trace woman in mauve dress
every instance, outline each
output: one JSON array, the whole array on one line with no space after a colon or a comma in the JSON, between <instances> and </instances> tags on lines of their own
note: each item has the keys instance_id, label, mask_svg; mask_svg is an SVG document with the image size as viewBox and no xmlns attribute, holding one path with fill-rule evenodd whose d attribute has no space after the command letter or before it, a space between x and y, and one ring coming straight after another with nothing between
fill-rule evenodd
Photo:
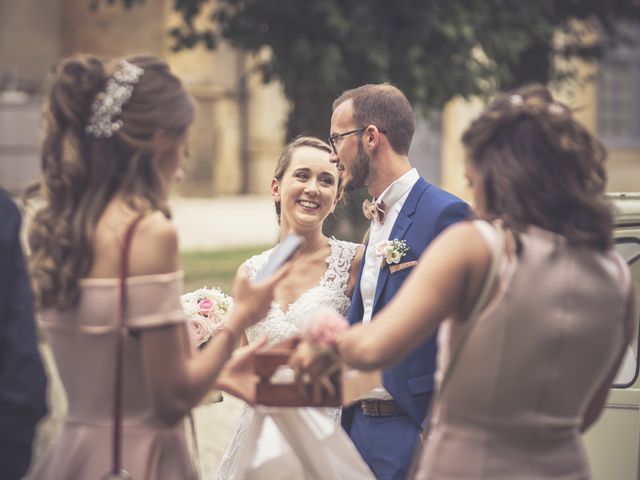
<instances>
[{"instance_id":1,"label":"woman in mauve dress","mask_svg":"<svg viewBox=\"0 0 640 480\"><path fill-rule=\"evenodd\" d=\"M80 480L100 478L112 468L112 422L120 270L125 234L136 220L128 260L127 297L122 406L122 467L135 479L192 479L198 477L188 447L184 418L211 388L226 390L249 401L257 379L249 370L252 348L245 349L228 361L242 332L265 315L270 305L274 285L282 272L255 286L241 272L235 286L235 306L225 326L202 350L193 349L180 301L183 275L179 263L177 234L168 209L168 197L172 184L181 177L188 130L194 119L194 102L164 61L146 55L106 62L89 55L64 59L54 66L47 98L40 189L44 203L33 220L29 234L32 270L39 310L39 321L47 334L68 399L68 410L59 436L30 478Z\"/></svg>"}]
</instances>

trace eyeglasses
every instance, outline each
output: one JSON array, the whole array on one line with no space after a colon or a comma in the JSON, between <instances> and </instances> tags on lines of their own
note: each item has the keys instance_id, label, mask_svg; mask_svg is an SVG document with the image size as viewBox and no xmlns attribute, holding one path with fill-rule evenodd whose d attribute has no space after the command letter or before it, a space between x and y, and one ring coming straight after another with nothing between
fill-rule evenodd
<instances>
[{"instance_id":1,"label":"eyeglasses","mask_svg":"<svg viewBox=\"0 0 640 480\"><path fill-rule=\"evenodd\" d=\"M328 140L334 152L337 156L337 149L339 144L343 137L362 132L366 130L369 127L367 126L341 133L330 136ZM386 130L377 128L380 133L386 133Z\"/></svg>"}]
</instances>

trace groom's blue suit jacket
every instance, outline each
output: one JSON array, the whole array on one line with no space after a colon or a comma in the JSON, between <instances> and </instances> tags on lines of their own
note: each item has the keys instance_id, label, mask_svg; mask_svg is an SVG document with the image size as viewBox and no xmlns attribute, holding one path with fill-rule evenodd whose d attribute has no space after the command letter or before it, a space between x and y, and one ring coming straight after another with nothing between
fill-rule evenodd
<instances>
[{"instance_id":1,"label":"groom's blue suit jacket","mask_svg":"<svg viewBox=\"0 0 640 480\"><path fill-rule=\"evenodd\" d=\"M444 191L420 178L413 187L399 214L388 239L404 239L409 249L405 256L401 259L401 263L417 260L432 240L450 225L469 217L469 209L467 204L453 195ZM412 352L397 366L383 371L383 380L384 386L398 403L419 426L424 420L434 386L434 375L436 364L436 334ZM373 314L382 309L394 296L413 268L407 268L390 274L388 267L380 271L374 299ZM348 315L349 323L353 324L361 321L364 313L360 282L364 261L361 268L352 298L352 302ZM353 414L353 406L343 411L343 426L349 431Z\"/></svg>"}]
</instances>

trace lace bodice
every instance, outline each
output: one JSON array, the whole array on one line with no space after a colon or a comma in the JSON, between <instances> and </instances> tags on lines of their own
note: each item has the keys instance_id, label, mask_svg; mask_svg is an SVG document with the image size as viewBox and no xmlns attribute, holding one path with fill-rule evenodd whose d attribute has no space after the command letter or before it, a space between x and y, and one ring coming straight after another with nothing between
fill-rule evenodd
<instances>
[{"instance_id":1,"label":"lace bodice","mask_svg":"<svg viewBox=\"0 0 640 480\"><path fill-rule=\"evenodd\" d=\"M321 308L331 308L345 316L350 305L350 300L346 294L350 265L355 255L358 244L331 238L329 242L331 247L330 255L326 258L327 270L318 284L305 292L285 310L277 302L273 302L266 318L247 330L247 339L252 343L267 334L271 343L276 343L299 333L303 321L312 313ZM249 259L245 264L252 279L264 266L273 250L270 249Z\"/></svg>"},{"instance_id":2,"label":"lace bodice","mask_svg":"<svg viewBox=\"0 0 640 480\"><path fill-rule=\"evenodd\" d=\"M313 312L320 308L332 308L345 316L350 305L350 299L346 294L351 264L359 244L338 240L333 238L329 240L332 251L326 260L327 270L318 284L305 292L285 310L277 302L273 302L267 316L262 321L245 331L250 344L267 334L271 343L276 343L300 332L302 322ZM239 448L245 439L246 429L252 414L252 409L245 407L239 419L237 429L215 475L215 480L239 480L236 475ZM250 278L254 278L265 265L273 249L270 249L249 259L245 262ZM323 408L324 412L339 424L341 408Z\"/></svg>"}]
</instances>

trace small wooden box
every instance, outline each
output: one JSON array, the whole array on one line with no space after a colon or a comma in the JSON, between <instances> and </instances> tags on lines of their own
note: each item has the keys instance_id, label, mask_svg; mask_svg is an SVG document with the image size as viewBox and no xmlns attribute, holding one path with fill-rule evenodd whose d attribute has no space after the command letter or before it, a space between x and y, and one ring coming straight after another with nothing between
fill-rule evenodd
<instances>
[{"instance_id":1,"label":"small wooden box","mask_svg":"<svg viewBox=\"0 0 640 480\"><path fill-rule=\"evenodd\" d=\"M381 375L379 370L372 372L363 372L343 367L330 376L336 394L328 398L323 398L321 402L316 402L302 394L295 383L293 376L293 371L286 372L288 360L297 343L297 339L290 339L261 351L256 354L254 366L255 371L260 378L256 388L256 403L268 406L291 407L338 407L347 405L356 401L358 397L375 387L381 385ZM277 372L282 373L284 371L285 375L280 375L280 379L276 379Z\"/></svg>"}]
</instances>

